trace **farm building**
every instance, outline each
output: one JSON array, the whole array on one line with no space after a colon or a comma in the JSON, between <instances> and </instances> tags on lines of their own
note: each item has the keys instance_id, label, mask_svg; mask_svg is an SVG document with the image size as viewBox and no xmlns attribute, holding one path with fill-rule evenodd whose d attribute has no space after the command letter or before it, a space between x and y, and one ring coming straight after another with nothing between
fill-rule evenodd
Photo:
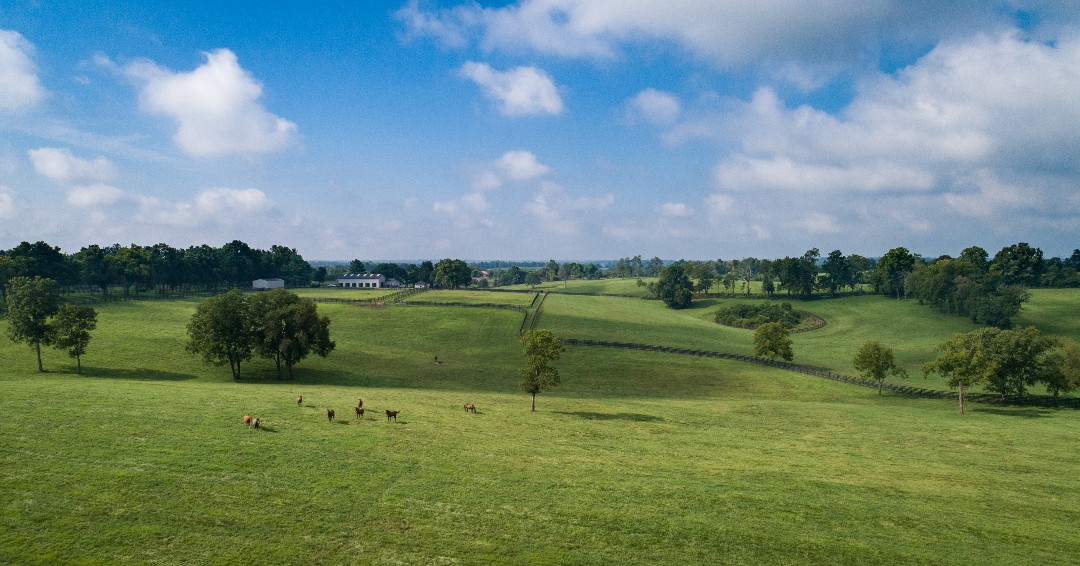
<instances>
[{"instance_id":1,"label":"farm building","mask_svg":"<svg viewBox=\"0 0 1080 566\"><path fill-rule=\"evenodd\" d=\"M338 286L349 288L396 288L401 287L401 283L395 279L387 279L383 274L345 274L338 277Z\"/></svg>"},{"instance_id":2,"label":"farm building","mask_svg":"<svg viewBox=\"0 0 1080 566\"><path fill-rule=\"evenodd\" d=\"M280 288L284 288L284 280L279 278L271 278L267 279L257 279L252 282L252 290L264 290Z\"/></svg>"}]
</instances>

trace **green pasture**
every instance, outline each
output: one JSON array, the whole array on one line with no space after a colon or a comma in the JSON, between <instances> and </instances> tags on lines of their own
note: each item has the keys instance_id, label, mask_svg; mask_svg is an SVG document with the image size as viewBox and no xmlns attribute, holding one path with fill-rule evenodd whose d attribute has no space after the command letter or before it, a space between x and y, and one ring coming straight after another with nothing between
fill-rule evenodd
<instances>
[{"instance_id":1,"label":"green pasture","mask_svg":"<svg viewBox=\"0 0 1080 566\"><path fill-rule=\"evenodd\" d=\"M241 382L229 380L227 368L205 366L183 350L186 324L198 301L130 301L103 305L82 376L74 376L74 361L54 349L44 351L46 374L38 374L30 349L0 339L0 386L5 392L0 435L0 564L192 563L323 564L694 564L817 563L1054 564L1076 562L1074 526L1080 522L1079 452L1070 449L1080 431L1080 412L974 404L960 417L953 401L905 397L735 361L603 348L569 347L558 364L563 384L538 396L536 414L517 387L519 312L503 309L322 303L338 348L327 358L303 360L293 381L279 381L265 359L245 364ZM655 300L551 294L538 324L563 336L749 353L751 332L717 326L710 315L723 300L696 301L693 309L673 312ZM933 354L924 349L968 324L911 302L863 297L795 303L829 321L827 327L795 336L796 362L844 371L856 346L872 336L894 345L903 364L914 367ZM1041 328L1076 328L1056 319L1070 308L1070 297L1036 293L1026 314ZM240 424L244 413L263 419L259 433ZM368 410L361 421L352 411L359 396ZM384 409L400 410L399 422L386 422ZM465 401L477 404L477 415L463 412ZM327 407L337 410L334 424L326 420Z\"/></svg>"},{"instance_id":2,"label":"green pasture","mask_svg":"<svg viewBox=\"0 0 1080 566\"><path fill-rule=\"evenodd\" d=\"M429 290L409 297L404 301L419 303L450 303L473 304L494 304L515 306L525 308L532 304L536 293L532 292L506 292L475 290Z\"/></svg>"},{"instance_id":3,"label":"green pasture","mask_svg":"<svg viewBox=\"0 0 1080 566\"><path fill-rule=\"evenodd\" d=\"M554 281L544 282L536 286L518 285L503 287L507 289L540 290L556 293L591 295L621 295L637 297L644 297L648 294L646 287L637 285L639 278L613 278L611 279ZM641 278L644 283L655 282L657 278Z\"/></svg>"}]
</instances>

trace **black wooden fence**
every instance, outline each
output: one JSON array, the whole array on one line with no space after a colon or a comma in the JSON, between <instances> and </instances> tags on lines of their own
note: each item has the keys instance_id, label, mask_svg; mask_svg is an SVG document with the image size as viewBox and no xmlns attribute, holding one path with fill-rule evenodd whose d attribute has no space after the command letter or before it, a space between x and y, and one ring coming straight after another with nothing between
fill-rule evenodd
<instances>
[{"instance_id":1,"label":"black wooden fence","mask_svg":"<svg viewBox=\"0 0 1080 566\"><path fill-rule=\"evenodd\" d=\"M567 338L561 340L564 345L607 347L727 359L769 366L860 386L877 389L879 383L875 381L782 361L740 354L632 343L613 342ZM1080 408L1080 398L1070 397L1056 399L1045 395L1028 395L1020 398L1012 397L1005 400L1005 404L1029 406ZM928 398L955 399L958 393L889 383L884 383L881 388L898 393ZM990 393L965 393L965 400L984 403L1003 403L999 395Z\"/></svg>"}]
</instances>

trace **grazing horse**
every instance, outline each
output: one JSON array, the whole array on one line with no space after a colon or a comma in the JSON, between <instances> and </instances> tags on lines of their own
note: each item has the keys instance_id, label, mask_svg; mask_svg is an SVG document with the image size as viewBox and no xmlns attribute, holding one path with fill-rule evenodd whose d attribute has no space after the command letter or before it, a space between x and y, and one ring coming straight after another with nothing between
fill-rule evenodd
<instances>
[{"instance_id":1,"label":"grazing horse","mask_svg":"<svg viewBox=\"0 0 1080 566\"><path fill-rule=\"evenodd\" d=\"M253 419L253 426L256 431L260 428L260 419L256 417L256 418Z\"/></svg>"},{"instance_id":2,"label":"grazing horse","mask_svg":"<svg viewBox=\"0 0 1080 566\"><path fill-rule=\"evenodd\" d=\"M365 410L362 406L355 407L355 411L358 419L362 420Z\"/></svg>"},{"instance_id":3,"label":"grazing horse","mask_svg":"<svg viewBox=\"0 0 1080 566\"><path fill-rule=\"evenodd\" d=\"M248 415L244 415L243 417L243 421L245 425L246 426L250 426L252 423L252 417Z\"/></svg>"},{"instance_id":4,"label":"grazing horse","mask_svg":"<svg viewBox=\"0 0 1080 566\"><path fill-rule=\"evenodd\" d=\"M474 413L476 412L476 408L474 404L472 403L464 403L464 408L466 412L470 412L470 411Z\"/></svg>"},{"instance_id":5,"label":"grazing horse","mask_svg":"<svg viewBox=\"0 0 1080 566\"><path fill-rule=\"evenodd\" d=\"M327 417L329 422L333 421L335 417L335 411L332 409L327 409Z\"/></svg>"},{"instance_id":6,"label":"grazing horse","mask_svg":"<svg viewBox=\"0 0 1080 566\"><path fill-rule=\"evenodd\" d=\"M300 406L301 406L303 401L303 397L301 396L297 396L296 399L297 405Z\"/></svg>"},{"instance_id":7,"label":"grazing horse","mask_svg":"<svg viewBox=\"0 0 1080 566\"><path fill-rule=\"evenodd\" d=\"M385 410L386 413L388 421L388 423L392 417L395 422L396 422L397 415L398 415L400 411L398 410Z\"/></svg>"}]
</instances>

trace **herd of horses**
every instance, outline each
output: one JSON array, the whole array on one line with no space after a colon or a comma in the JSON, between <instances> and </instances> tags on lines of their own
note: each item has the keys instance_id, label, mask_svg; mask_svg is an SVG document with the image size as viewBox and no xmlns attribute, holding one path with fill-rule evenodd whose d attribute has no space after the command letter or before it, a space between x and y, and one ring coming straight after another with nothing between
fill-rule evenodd
<instances>
[{"instance_id":1,"label":"herd of horses","mask_svg":"<svg viewBox=\"0 0 1080 566\"><path fill-rule=\"evenodd\" d=\"M256 430L260 429L261 423L259 418L255 418L245 414L242 419L246 427L252 427ZM362 398L358 398L357 406L354 408L356 415L359 420L363 420L365 411ZM385 413L389 423L392 419L395 423L400 410L394 410L386 409ZM336 415L334 409L328 407L326 415L329 422L333 422ZM469 412L476 413L476 406L472 403L465 403L464 408L465 412ZM297 406L303 406L303 396L297 396L296 399Z\"/></svg>"}]
</instances>

